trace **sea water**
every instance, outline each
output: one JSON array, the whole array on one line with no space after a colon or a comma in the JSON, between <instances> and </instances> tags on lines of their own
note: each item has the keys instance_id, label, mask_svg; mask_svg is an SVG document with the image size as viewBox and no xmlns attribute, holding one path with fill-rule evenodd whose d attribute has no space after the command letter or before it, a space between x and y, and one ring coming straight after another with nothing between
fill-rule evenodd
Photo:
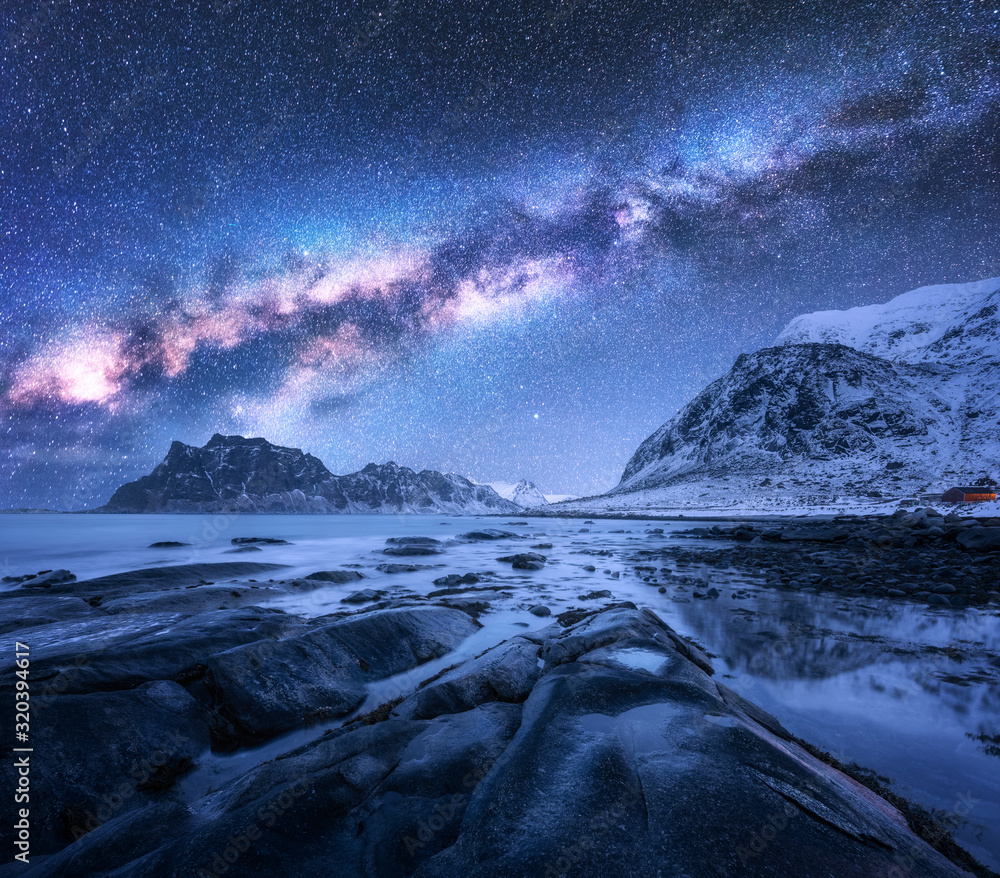
<instances>
[{"instance_id":1,"label":"sea water","mask_svg":"<svg viewBox=\"0 0 1000 878\"><path fill-rule=\"evenodd\" d=\"M676 534L699 523L441 516L0 515L0 576L67 567L80 579L154 566L241 560L280 563L288 568L256 577L283 579L329 569L355 569L365 580L282 596L268 605L310 616L345 610L342 598L361 587L385 591L388 596L425 595L438 588L432 580L449 573L475 572L504 591L488 593L494 609L480 616L484 627L454 654L372 687L365 710L436 672L519 632L553 623L529 611L543 605L554 615L574 607L598 607L608 598L585 598L592 591L610 590L612 597L652 608L664 621L711 653L718 680L775 715L789 731L844 761L857 763L887 777L893 790L956 823L955 837L986 865L1000 870L1000 750L978 737L1000 735L1000 633L995 609L950 610L886 599L774 591L740 571L687 565L677 571L721 592L713 601L693 597L699 586L670 584L663 594L635 574L635 563L675 569L669 557L652 562L635 556L636 551L697 543ZM317 733L308 729L230 757L213 757L184 785L193 796ZM402 558L383 555L388 537L431 536L445 543L443 554ZM541 571L516 571L497 557L523 551L537 551L549 559ZM287 540L291 545L264 546L260 552L230 555L233 537L267 537ZM495 527L522 535L517 541L457 542L456 535ZM376 568L391 563L417 565L417 572L389 574ZM188 543L180 548L148 548L159 540Z\"/></svg>"}]
</instances>

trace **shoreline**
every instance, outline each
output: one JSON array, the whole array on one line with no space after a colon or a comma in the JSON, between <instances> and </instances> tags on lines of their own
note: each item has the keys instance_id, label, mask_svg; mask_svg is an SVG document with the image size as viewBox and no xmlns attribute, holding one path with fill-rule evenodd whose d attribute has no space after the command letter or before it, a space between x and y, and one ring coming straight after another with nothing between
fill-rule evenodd
<instances>
[{"instance_id":1,"label":"shoreline","mask_svg":"<svg viewBox=\"0 0 1000 878\"><path fill-rule=\"evenodd\" d=\"M782 617L789 611L799 619L798 636L819 637L827 623L816 617L807 636L803 625L820 598L782 598L781 592L790 588L777 577L767 578L777 565L790 571L793 582L799 578L791 558L804 552L810 564L817 556L846 551L859 557L851 532L863 528L896 529L891 538L901 543L911 537L921 543L919 551L937 551L940 535L930 533L939 523L936 516L923 512L897 516L896 521L850 516L839 520L771 518L764 521L675 519L699 533L684 533L679 529L649 527L661 519L644 516L624 520L645 522L647 527L618 531L598 528L579 535L576 528L549 528L545 545L532 543L542 537L529 531L545 529L537 523L554 516L523 516L532 526L514 527L517 516L489 516L467 517L470 533L452 534L425 527L424 532L437 537L393 537L385 542L390 552L370 542L359 543L358 554L340 557L341 569L313 577L303 576L307 571L243 561L212 564L150 567L79 582L65 575L21 583L13 590L0 593L0 604L12 620L25 613L25 624L44 628L16 628L12 635L33 640L33 667L43 674L47 684L67 680L69 687L62 695L116 705L122 701L123 719L137 708L129 699L144 698L145 687L153 686L160 704L182 698L181 688L208 712L213 738L213 754L221 742L236 754L249 752L246 746L274 741L276 747L281 746L268 723L277 722L276 729L306 729L317 706L312 695L298 694L298 679L322 680L324 672L312 663L323 660L321 653L293 651L295 672L290 676L293 692L274 700L266 694L272 684L285 686L286 673L261 675L258 671L246 672L254 663L237 672L226 670L232 649L246 651L248 661L257 655L262 659L286 641L312 644L316 631L351 620L392 618L394 613L415 614L414 619L445 610L461 613L484 625L493 625L489 639L455 657L446 643L437 661L405 672L418 675L408 683L378 683L379 697L366 706L363 719L342 734L349 734L360 728L399 728L408 698L426 698L419 692L450 678L466 680L486 654L512 656L522 647L530 652L517 660L519 668L538 667L535 653L544 643L531 640L547 625L555 632L549 639L553 643L573 626L597 624L589 621L617 608L641 608L635 612L663 613L676 606L676 620L667 622L676 630L682 656L701 656L700 643L720 655L707 656L720 672L713 678L723 692L736 691L724 699L730 707L757 718L769 711L785 720L766 699L760 702L761 689L748 689L746 666L729 661L759 654L762 647L739 641L730 642L731 652L713 638L704 638L699 627L687 621L700 616L707 624L732 610L741 626L740 637L774 627L773 611ZM877 771L891 774L880 761L868 762L854 750L849 759L823 735L815 736L808 726L797 728L795 744L864 785L902 810L911 829L945 845L944 826L932 822L934 798L922 805L917 801L892 798L895 794L883 785L880 790L865 782ZM88 661L68 675L59 656L61 623L92 631ZM189 774L216 758L185 744L176 763L165 768L165 777L144 781L143 795L151 782L170 790L175 781L183 788ZM623 662L634 672L642 672L650 656L663 648L654 641L637 641L623 635L622 644L630 644L612 664L616 668ZM283 529L260 538L264 553L253 557L271 562L296 562L296 552L273 538L290 535ZM106 640L123 625L138 632L149 626L149 635L139 640L157 651L151 656L133 658L132 634L110 649ZM943 665L940 650L930 647L911 661L957 680L969 670ZM884 588L886 565L892 561L892 547L884 546L870 557L871 581ZM866 578L862 576L857 590L840 589L846 608L867 603ZM376 667L367 651L381 641L368 633L362 639L352 639L352 649L372 667ZM385 520L385 533L404 534L414 518L376 516ZM461 684L460 691L491 692L506 676ZM328 746L321 726L307 744L290 738L287 748L314 749ZM170 634L163 639L156 633L165 622L164 613L177 614L169 624L176 630L177 618L188 619L179 628L192 634ZM827 667L823 652L811 653L808 646L802 656L811 656L819 673L837 674L837 664ZM247 642L231 641L243 624L233 624L244 617L264 632L247 634ZM270 720L269 716L283 717L298 697L301 712L290 719ZM803 578L802 587L790 589L808 594L822 590ZM530 629L511 628L511 619L534 620ZM515 567L520 560L532 561L541 557L540 569ZM958 618L943 606L930 608L931 613L945 612L940 618ZM844 631L844 641L858 648L863 641ZM304 613L306 598L327 601ZM546 610L552 606L550 619L536 618L535 609ZM873 767L853 772L849 760ZM434 579L423 595L413 586ZM496 565L500 561L516 563L512 572ZM983 686L982 682L970 675L964 685ZM213 632L207 639L194 639L198 630ZM266 775L269 770L255 764L249 771ZM958 530L970 532L979 526L969 522ZM769 559L768 566L752 563L753 557ZM198 667L219 668L210 677ZM604 522L623 520L615 516L600 516ZM527 548L545 553L541 556L525 553ZM404 547L410 557L400 558L400 546ZM508 617L512 604L520 615ZM109 735L108 746L115 745L116 735ZM824 561L824 573L836 568ZM152 669L145 664L154 658L158 664ZM114 722L111 727L117 732L125 726ZM986 801L999 801L991 790ZM251 689L261 686L265 689L251 696ZM60 738L73 738L74 732L67 731ZM450 517L439 515L436 520L446 523ZM341 691L342 684L337 682L331 691ZM258 518L247 516L248 527ZM839 755L828 758L823 749ZM45 650L58 652L48 659ZM748 824L748 837L753 835L753 826ZM105 837L95 834L92 844ZM300 530L304 542L309 530ZM134 820L130 811L122 820ZM983 848L990 857L995 848ZM753 595L774 595L765 600ZM149 552L166 551L149 546ZM51 713L53 724L60 712ZM512 551L524 553L498 557ZM788 716L800 716L796 708ZM393 637L378 636L389 643ZM185 759L199 768L192 770ZM635 709L645 709L643 700ZM724 723L745 721L725 719ZM125 672L128 678L116 681ZM607 715L617 716L617 708ZM180 824L175 830L183 836Z\"/></svg>"}]
</instances>

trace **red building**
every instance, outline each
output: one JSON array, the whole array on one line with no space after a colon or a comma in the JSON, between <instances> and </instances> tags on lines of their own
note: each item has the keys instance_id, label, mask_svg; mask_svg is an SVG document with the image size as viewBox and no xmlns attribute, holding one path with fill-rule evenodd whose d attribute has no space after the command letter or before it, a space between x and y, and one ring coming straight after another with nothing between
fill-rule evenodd
<instances>
[{"instance_id":1,"label":"red building","mask_svg":"<svg viewBox=\"0 0 1000 878\"><path fill-rule=\"evenodd\" d=\"M945 492L940 499L945 502L972 502L995 501L997 498L997 492L995 488L979 486L971 487L954 487Z\"/></svg>"}]
</instances>

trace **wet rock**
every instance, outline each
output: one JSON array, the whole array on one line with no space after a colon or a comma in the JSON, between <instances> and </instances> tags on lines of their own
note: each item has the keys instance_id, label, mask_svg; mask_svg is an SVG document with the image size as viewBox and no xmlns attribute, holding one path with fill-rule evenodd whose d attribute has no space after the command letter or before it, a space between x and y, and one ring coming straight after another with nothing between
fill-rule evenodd
<instances>
[{"instance_id":1,"label":"wet rock","mask_svg":"<svg viewBox=\"0 0 1000 878\"><path fill-rule=\"evenodd\" d=\"M497 559L499 562L512 564L513 569L538 570L542 569L546 562L546 556L530 552L501 557Z\"/></svg>"},{"instance_id":2,"label":"wet rock","mask_svg":"<svg viewBox=\"0 0 1000 878\"><path fill-rule=\"evenodd\" d=\"M383 573L392 574L418 572L422 570L434 569L429 565L407 564L390 563L377 565L376 569Z\"/></svg>"},{"instance_id":3,"label":"wet rock","mask_svg":"<svg viewBox=\"0 0 1000 878\"><path fill-rule=\"evenodd\" d=\"M582 568L587 572L596 572L596 567L593 565L586 565Z\"/></svg>"},{"instance_id":4,"label":"wet rock","mask_svg":"<svg viewBox=\"0 0 1000 878\"><path fill-rule=\"evenodd\" d=\"M99 824L62 851L47 858L31 868L32 878L62 878L66 876L89 876L121 866L142 855L148 850L151 838L166 838L179 836L193 827L188 808L176 801L164 801L146 805L141 810L123 809L124 813L112 817L106 822Z\"/></svg>"},{"instance_id":5,"label":"wet rock","mask_svg":"<svg viewBox=\"0 0 1000 878\"><path fill-rule=\"evenodd\" d=\"M383 554L402 557L411 556L428 556L440 554L444 551L438 546L427 544L402 544L400 545L390 545L383 549Z\"/></svg>"},{"instance_id":6,"label":"wet rock","mask_svg":"<svg viewBox=\"0 0 1000 878\"><path fill-rule=\"evenodd\" d=\"M553 543L539 543L534 545L529 548L536 549L549 549L553 548Z\"/></svg>"},{"instance_id":7,"label":"wet rock","mask_svg":"<svg viewBox=\"0 0 1000 878\"><path fill-rule=\"evenodd\" d=\"M249 545L245 546L242 546L226 550L225 554L243 554L263 551L259 546L253 545Z\"/></svg>"},{"instance_id":8,"label":"wet rock","mask_svg":"<svg viewBox=\"0 0 1000 878\"><path fill-rule=\"evenodd\" d=\"M259 740L317 718L343 716L364 701L367 683L404 671L451 651L480 626L461 610L434 607L405 610L389 610L367 613L284 639L252 643L207 657L206 687L213 695L212 705L230 725L233 739ZM265 674L261 669L280 669Z\"/></svg>"},{"instance_id":9,"label":"wet rock","mask_svg":"<svg viewBox=\"0 0 1000 878\"><path fill-rule=\"evenodd\" d=\"M1000 527L985 527L974 526L965 529L955 540L966 549L980 551L1000 551Z\"/></svg>"},{"instance_id":10,"label":"wet rock","mask_svg":"<svg viewBox=\"0 0 1000 878\"><path fill-rule=\"evenodd\" d=\"M340 570L330 570L328 571L318 571L310 574L305 577L308 580L341 584L356 581L364 578L361 573L356 571Z\"/></svg>"},{"instance_id":11,"label":"wet rock","mask_svg":"<svg viewBox=\"0 0 1000 878\"><path fill-rule=\"evenodd\" d=\"M386 540L386 544L390 545L405 546L418 546L439 547L443 546L442 541L435 538L424 536L406 536L402 537L391 537Z\"/></svg>"},{"instance_id":12,"label":"wet rock","mask_svg":"<svg viewBox=\"0 0 1000 878\"><path fill-rule=\"evenodd\" d=\"M837 542L846 540L852 535L851 531L845 528L833 527L804 527L802 528L792 528L784 530L781 535L782 541Z\"/></svg>"},{"instance_id":13,"label":"wet rock","mask_svg":"<svg viewBox=\"0 0 1000 878\"><path fill-rule=\"evenodd\" d=\"M116 592L131 595L141 592L162 590L167 587L178 587L203 583L207 581L230 580L287 569L287 565L270 563L231 561L219 563L186 564L156 567L118 573L74 583L69 583L53 586L52 592L71 594L86 598L92 595L108 597Z\"/></svg>"},{"instance_id":14,"label":"wet rock","mask_svg":"<svg viewBox=\"0 0 1000 878\"><path fill-rule=\"evenodd\" d=\"M483 530L471 531L458 536L458 539L469 541L492 541L504 539L521 539L520 535L512 532L504 531L493 529L485 529Z\"/></svg>"},{"instance_id":15,"label":"wet rock","mask_svg":"<svg viewBox=\"0 0 1000 878\"><path fill-rule=\"evenodd\" d=\"M530 608L529 612L533 615L541 617L551 616L551 610L547 606L541 605L537 605Z\"/></svg>"},{"instance_id":16,"label":"wet rock","mask_svg":"<svg viewBox=\"0 0 1000 878\"><path fill-rule=\"evenodd\" d=\"M579 595L577 599L582 600L612 599L613 596L610 590L595 590L588 593Z\"/></svg>"},{"instance_id":17,"label":"wet rock","mask_svg":"<svg viewBox=\"0 0 1000 878\"><path fill-rule=\"evenodd\" d=\"M198 678L204 670L204 661L211 654L250 642L287 636L308 629L308 623L282 612L254 607L208 612L186 617L171 612L136 615L104 615L74 623L60 623L34 628L31 647L33 679L39 681L32 691L39 697L128 689L149 681L172 679L187 682ZM0 685L14 687L14 667L6 662L0 668Z\"/></svg>"},{"instance_id":18,"label":"wet rock","mask_svg":"<svg viewBox=\"0 0 1000 878\"><path fill-rule=\"evenodd\" d=\"M463 575L455 574L449 574L432 580L434 585L446 587L452 587L465 584L475 584L480 582L480 577L471 571Z\"/></svg>"},{"instance_id":19,"label":"wet rock","mask_svg":"<svg viewBox=\"0 0 1000 878\"><path fill-rule=\"evenodd\" d=\"M238 537L231 540L232 545L236 546L247 545L293 545L290 542L279 538L253 537Z\"/></svg>"},{"instance_id":20,"label":"wet rock","mask_svg":"<svg viewBox=\"0 0 1000 878\"><path fill-rule=\"evenodd\" d=\"M393 710L393 716L410 719L429 719L448 713L457 713L472 709L490 701L517 703L523 702L542 673L538 660L539 644L525 637L514 637L434 679L405 700Z\"/></svg>"},{"instance_id":21,"label":"wet rock","mask_svg":"<svg viewBox=\"0 0 1000 878\"><path fill-rule=\"evenodd\" d=\"M186 547L191 545L191 543L175 541L158 541L149 545L148 548L158 549Z\"/></svg>"},{"instance_id":22,"label":"wet rock","mask_svg":"<svg viewBox=\"0 0 1000 878\"><path fill-rule=\"evenodd\" d=\"M339 874L449 878L460 875L556 875L570 871L580 878L660 874L664 866L692 878L818 874L855 878L891 873L901 861L911 874L956 878L963 874L911 832L893 807L806 752L766 713L713 681L703 667L685 655L683 641L652 613L622 607L586 616L564 631L556 626L513 640L445 673L388 712L339 729L246 773L193 807L187 819L158 834L152 809L137 813L116 850L110 830L101 839L114 858L91 858L79 872L72 867L72 848L52 864L66 878L115 870L117 878L177 878L236 863L244 876L328 874L333 862ZM783 830L767 844L758 841L770 815L781 819ZM149 813L146 848L139 847L141 816ZM139 848L127 864L120 859L127 842ZM539 640L545 667L537 666Z\"/></svg>"},{"instance_id":23,"label":"wet rock","mask_svg":"<svg viewBox=\"0 0 1000 878\"><path fill-rule=\"evenodd\" d=\"M41 589L51 589L55 586L63 586L76 581L76 576L68 570L64 569L42 571L36 574L19 577L5 577L4 581L19 583L22 588Z\"/></svg>"},{"instance_id":24,"label":"wet rock","mask_svg":"<svg viewBox=\"0 0 1000 878\"><path fill-rule=\"evenodd\" d=\"M949 607L952 605L950 600L942 594L934 593L930 593L927 597L927 604L934 606L944 606Z\"/></svg>"},{"instance_id":25,"label":"wet rock","mask_svg":"<svg viewBox=\"0 0 1000 878\"><path fill-rule=\"evenodd\" d=\"M370 589L363 589L341 599L341 603L354 604L359 604L377 601L383 598L386 592Z\"/></svg>"},{"instance_id":26,"label":"wet rock","mask_svg":"<svg viewBox=\"0 0 1000 878\"><path fill-rule=\"evenodd\" d=\"M31 734L31 801L45 804L31 809L32 855L53 853L111 819L150 803L191 769L210 744L210 715L183 687L173 682L157 681L130 691L56 696L33 707ZM5 758L0 766L0 776L8 790L17 787L13 758Z\"/></svg>"},{"instance_id":27,"label":"wet rock","mask_svg":"<svg viewBox=\"0 0 1000 878\"><path fill-rule=\"evenodd\" d=\"M36 596L24 596L15 592L9 597L0 598L0 634L27 629L35 626L56 623L68 623L90 618L101 617L105 615L103 611L88 604L79 597L59 595L47 595L43 601Z\"/></svg>"},{"instance_id":28,"label":"wet rock","mask_svg":"<svg viewBox=\"0 0 1000 878\"><path fill-rule=\"evenodd\" d=\"M213 610L232 609L254 605L287 594L286 589L275 586L250 586L246 584L232 585L203 585L143 594L140 602L129 595L100 601L96 606L101 610L112 615L134 614L139 615L168 612L195 614Z\"/></svg>"}]
</instances>

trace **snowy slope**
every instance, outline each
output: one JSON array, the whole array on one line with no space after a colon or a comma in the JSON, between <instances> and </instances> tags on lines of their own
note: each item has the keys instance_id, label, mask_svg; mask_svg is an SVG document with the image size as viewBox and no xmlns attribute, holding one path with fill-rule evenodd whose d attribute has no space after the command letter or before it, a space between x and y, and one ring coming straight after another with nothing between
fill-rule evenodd
<instances>
[{"instance_id":1,"label":"snowy slope","mask_svg":"<svg viewBox=\"0 0 1000 878\"><path fill-rule=\"evenodd\" d=\"M985 354L995 358L1000 352L1000 277L968 284L927 286L904 293L884 304L864 306L842 311L825 311L799 316L789 323L775 341L776 345L820 342L841 344L895 362L959 366L979 364Z\"/></svg>"},{"instance_id":2,"label":"snowy slope","mask_svg":"<svg viewBox=\"0 0 1000 878\"><path fill-rule=\"evenodd\" d=\"M971 284L927 287L905 293L884 304L798 316L785 327L773 347L739 357L729 373L710 385L676 416L642 443L627 465L620 484L607 495L560 505L559 510L604 511L633 509L777 511L799 509L874 508L984 477L1000 480L1000 278Z\"/></svg>"}]
</instances>

